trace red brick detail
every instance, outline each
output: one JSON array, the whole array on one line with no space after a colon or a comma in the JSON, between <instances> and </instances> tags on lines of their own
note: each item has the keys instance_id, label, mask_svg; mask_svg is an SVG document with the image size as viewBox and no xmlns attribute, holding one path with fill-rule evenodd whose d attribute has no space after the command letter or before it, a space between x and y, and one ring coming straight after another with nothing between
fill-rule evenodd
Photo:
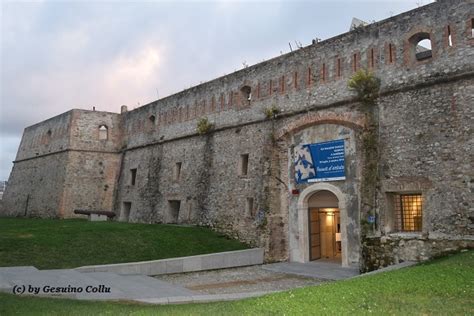
<instances>
[{"instance_id":1,"label":"red brick detail","mask_svg":"<svg viewBox=\"0 0 474 316\"><path fill-rule=\"evenodd\" d=\"M192 117L193 119L198 117L199 116L198 111L198 106L197 101L195 101L193 106L192 107Z\"/></svg>"},{"instance_id":2,"label":"red brick detail","mask_svg":"<svg viewBox=\"0 0 474 316\"><path fill-rule=\"evenodd\" d=\"M325 63L323 63L321 67L321 83L325 83L327 80L327 68Z\"/></svg>"},{"instance_id":3,"label":"red brick detail","mask_svg":"<svg viewBox=\"0 0 474 316\"><path fill-rule=\"evenodd\" d=\"M298 73L299 72L295 71L293 77L294 89L297 90L298 90Z\"/></svg>"},{"instance_id":4,"label":"red brick detail","mask_svg":"<svg viewBox=\"0 0 474 316\"><path fill-rule=\"evenodd\" d=\"M273 83L272 79L270 79L269 84L269 94L267 95L271 96L272 94L273 87Z\"/></svg>"},{"instance_id":5,"label":"red brick detail","mask_svg":"<svg viewBox=\"0 0 474 316\"><path fill-rule=\"evenodd\" d=\"M294 133L303 129L310 126L320 124L334 124L341 125L349 127L353 129L363 129L366 125L366 120L364 115L350 112L341 113L327 112L320 112L314 113L308 113L296 120L290 123L277 131L276 136L277 139L280 139L289 134Z\"/></svg>"},{"instance_id":6,"label":"red brick detail","mask_svg":"<svg viewBox=\"0 0 474 316\"><path fill-rule=\"evenodd\" d=\"M456 46L456 38L454 30L454 27L451 25L447 25L444 29L444 34L443 38L444 46L445 49L450 49ZM451 38L451 42L450 44L450 40Z\"/></svg>"},{"instance_id":7,"label":"red brick detail","mask_svg":"<svg viewBox=\"0 0 474 316\"><path fill-rule=\"evenodd\" d=\"M367 51L367 69L372 70L376 69L377 68L378 60L378 51L376 47L369 47L369 48Z\"/></svg>"},{"instance_id":8,"label":"red brick detail","mask_svg":"<svg viewBox=\"0 0 474 316\"><path fill-rule=\"evenodd\" d=\"M473 32L474 24L474 15L471 15L467 21L466 26L466 33L467 43L470 45L474 45L474 36Z\"/></svg>"},{"instance_id":9,"label":"red brick detail","mask_svg":"<svg viewBox=\"0 0 474 316\"><path fill-rule=\"evenodd\" d=\"M211 99L211 113L214 113L216 110L216 102L214 94Z\"/></svg>"},{"instance_id":10,"label":"red brick detail","mask_svg":"<svg viewBox=\"0 0 474 316\"><path fill-rule=\"evenodd\" d=\"M223 93L221 93L220 96L220 111L224 111L225 109L225 98Z\"/></svg>"},{"instance_id":11,"label":"red brick detail","mask_svg":"<svg viewBox=\"0 0 474 316\"><path fill-rule=\"evenodd\" d=\"M312 86L312 71L311 67L308 67L307 69L306 86L308 88Z\"/></svg>"},{"instance_id":12,"label":"red brick detail","mask_svg":"<svg viewBox=\"0 0 474 316\"><path fill-rule=\"evenodd\" d=\"M280 94L284 94L285 92L285 86L286 84L285 79L285 75L281 76L283 77L280 77L279 83L280 87Z\"/></svg>"},{"instance_id":13,"label":"red brick detail","mask_svg":"<svg viewBox=\"0 0 474 316\"><path fill-rule=\"evenodd\" d=\"M242 97L241 93L234 93L234 94L236 101L236 108L239 109L243 107L242 101Z\"/></svg>"},{"instance_id":14,"label":"red brick detail","mask_svg":"<svg viewBox=\"0 0 474 316\"><path fill-rule=\"evenodd\" d=\"M232 90L229 94L228 109L232 109L233 107L233 94Z\"/></svg>"},{"instance_id":15,"label":"red brick detail","mask_svg":"<svg viewBox=\"0 0 474 316\"><path fill-rule=\"evenodd\" d=\"M409 67L415 66L432 62L437 56L437 44L434 39L432 28L416 27L409 32L405 34L404 39L404 50L403 52L404 66ZM431 42L432 57L424 60L418 61L415 56L416 46L414 39L415 35L420 33L425 33L429 34L429 38Z\"/></svg>"},{"instance_id":16,"label":"red brick detail","mask_svg":"<svg viewBox=\"0 0 474 316\"><path fill-rule=\"evenodd\" d=\"M335 61L335 78L337 79L341 79L343 74L343 66L342 59L338 56L336 56Z\"/></svg>"},{"instance_id":17,"label":"red brick detail","mask_svg":"<svg viewBox=\"0 0 474 316\"><path fill-rule=\"evenodd\" d=\"M386 65L395 64L396 62L396 48L394 44L392 43L385 43L385 63Z\"/></svg>"},{"instance_id":18,"label":"red brick detail","mask_svg":"<svg viewBox=\"0 0 474 316\"><path fill-rule=\"evenodd\" d=\"M360 53L361 52L357 51L353 53L351 59L351 65L352 71L353 73L357 72L360 68Z\"/></svg>"}]
</instances>

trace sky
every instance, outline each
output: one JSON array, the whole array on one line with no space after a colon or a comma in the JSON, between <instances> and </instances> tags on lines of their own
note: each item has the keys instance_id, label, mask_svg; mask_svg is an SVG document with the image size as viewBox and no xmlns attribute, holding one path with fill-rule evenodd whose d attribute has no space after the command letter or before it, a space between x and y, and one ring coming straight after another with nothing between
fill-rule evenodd
<instances>
[{"instance_id":1,"label":"sky","mask_svg":"<svg viewBox=\"0 0 474 316\"><path fill-rule=\"evenodd\" d=\"M288 52L290 42L294 49L296 40L305 46L315 38L326 39L348 31L353 16L369 22L378 21L431 2L431 0L394 0L270 1L266 0L216 1L53 1L20 1L0 0L0 180L8 180L24 128L75 108L119 112L122 104L132 109L198 84Z\"/></svg>"}]
</instances>

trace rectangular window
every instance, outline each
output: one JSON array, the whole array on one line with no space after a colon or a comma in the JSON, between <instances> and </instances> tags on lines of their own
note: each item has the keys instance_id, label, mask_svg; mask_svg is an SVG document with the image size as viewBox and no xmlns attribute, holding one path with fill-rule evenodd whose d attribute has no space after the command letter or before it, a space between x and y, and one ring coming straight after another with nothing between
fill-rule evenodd
<instances>
[{"instance_id":1,"label":"rectangular window","mask_svg":"<svg viewBox=\"0 0 474 316\"><path fill-rule=\"evenodd\" d=\"M471 37L474 38L474 18L471 18Z\"/></svg>"},{"instance_id":2,"label":"rectangular window","mask_svg":"<svg viewBox=\"0 0 474 316\"><path fill-rule=\"evenodd\" d=\"M246 201L246 214L251 217L253 217L255 216L254 207L254 199L252 198L247 198Z\"/></svg>"},{"instance_id":3,"label":"rectangular window","mask_svg":"<svg viewBox=\"0 0 474 316\"><path fill-rule=\"evenodd\" d=\"M447 29L447 43L449 47L452 47L453 45L451 30L450 26L448 24Z\"/></svg>"},{"instance_id":4,"label":"rectangular window","mask_svg":"<svg viewBox=\"0 0 474 316\"><path fill-rule=\"evenodd\" d=\"M342 75L342 71L341 60L339 57L337 60L337 71L336 69L337 76L339 79Z\"/></svg>"},{"instance_id":5,"label":"rectangular window","mask_svg":"<svg viewBox=\"0 0 474 316\"><path fill-rule=\"evenodd\" d=\"M174 173L174 179L175 181L179 181L180 179L182 164L181 162L177 162L176 164L175 162Z\"/></svg>"},{"instance_id":6,"label":"rectangular window","mask_svg":"<svg viewBox=\"0 0 474 316\"><path fill-rule=\"evenodd\" d=\"M353 54L353 72L356 72L358 70L357 59L357 54Z\"/></svg>"},{"instance_id":7,"label":"rectangular window","mask_svg":"<svg viewBox=\"0 0 474 316\"><path fill-rule=\"evenodd\" d=\"M326 67L325 63L323 63L322 68L321 74L322 82L325 82L326 80L327 75L326 74Z\"/></svg>"},{"instance_id":8,"label":"rectangular window","mask_svg":"<svg viewBox=\"0 0 474 316\"><path fill-rule=\"evenodd\" d=\"M240 175L243 176L247 176L248 174L249 155L250 154L242 154L240 157Z\"/></svg>"},{"instance_id":9,"label":"rectangular window","mask_svg":"<svg viewBox=\"0 0 474 316\"><path fill-rule=\"evenodd\" d=\"M396 224L396 230L403 232L417 232L422 231L422 215L423 199L421 194L394 194L394 205Z\"/></svg>"},{"instance_id":10,"label":"rectangular window","mask_svg":"<svg viewBox=\"0 0 474 316\"><path fill-rule=\"evenodd\" d=\"M310 67L308 67L307 74L307 87L311 86L312 82L312 71Z\"/></svg>"},{"instance_id":11,"label":"rectangular window","mask_svg":"<svg viewBox=\"0 0 474 316\"><path fill-rule=\"evenodd\" d=\"M132 185L132 186L136 184L136 180L137 170L135 167L134 169L130 169L130 185Z\"/></svg>"}]
</instances>

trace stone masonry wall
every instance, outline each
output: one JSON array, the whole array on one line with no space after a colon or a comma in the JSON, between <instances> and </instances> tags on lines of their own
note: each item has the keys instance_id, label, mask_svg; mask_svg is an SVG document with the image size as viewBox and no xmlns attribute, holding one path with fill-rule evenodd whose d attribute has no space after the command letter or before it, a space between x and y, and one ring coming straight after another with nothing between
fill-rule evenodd
<instances>
[{"instance_id":1,"label":"stone masonry wall","mask_svg":"<svg viewBox=\"0 0 474 316\"><path fill-rule=\"evenodd\" d=\"M117 180L117 174L120 168L120 152L122 138L120 114L79 110L72 110L65 113L29 127L25 130L4 197L1 214L17 216L63 217L74 217L73 211L77 208L112 210L115 187ZM99 125L106 125L108 129L108 140L99 140Z\"/></svg>"},{"instance_id":2,"label":"stone masonry wall","mask_svg":"<svg viewBox=\"0 0 474 316\"><path fill-rule=\"evenodd\" d=\"M16 160L8 181L8 185L4 194L1 214L12 216L21 216L56 217L62 198L62 187L65 178L67 162L67 155L65 151L69 143L69 123L71 119L71 111L70 111L38 124L25 128L17 155Z\"/></svg>"},{"instance_id":3,"label":"stone masonry wall","mask_svg":"<svg viewBox=\"0 0 474 316\"><path fill-rule=\"evenodd\" d=\"M203 84L122 114L74 110L26 129L9 182L2 214L21 215L28 209L27 215L71 217L73 208L91 208L115 211L122 220L155 223L159 222L207 225L251 244L266 247L266 260L285 260L294 249L292 238L308 238L296 234L291 224L295 219L295 199L289 193L294 184L292 179L291 148L296 144L349 135L348 182L333 183L348 195L349 226L347 234L352 243L349 251L350 263L356 263L360 256L371 267L381 266L388 262L394 262L407 244L426 249L426 256L430 255L434 240L451 240L458 245L469 245L468 241L473 239L472 154L474 43L472 36L473 2L464 0L441 0L434 3L311 45ZM367 241L360 242L360 197L359 186L364 177L361 166L364 149L360 142L360 133L366 126L365 116L353 93L347 87L347 81L358 69L370 69L381 81L381 95L378 101L380 159L375 212L377 216L374 233ZM415 242L391 242L388 249L382 241L394 238L394 215L390 203L391 195L399 192L420 192L424 198L423 232L411 237ZM415 57L416 42L423 37L431 39L432 57L421 61ZM197 135L197 121L205 116L214 124L214 129L206 135ZM108 126L108 140L98 140L99 125ZM248 174L241 174L241 156L248 153ZM266 117L265 111L271 108L279 110L273 119ZM25 208L27 194L35 203ZM180 177L176 177L177 163L181 163ZM136 182L132 184L132 169L136 169ZM44 192L44 181L53 189ZM376 256L387 253L383 262ZM131 206L127 220L125 212Z\"/></svg>"},{"instance_id":4,"label":"stone masonry wall","mask_svg":"<svg viewBox=\"0 0 474 316\"><path fill-rule=\"evenodd\" d=\"M380 147L381 185L379 193L379 216L378 231L382 237L369 239L363 243L363 263L362 270L366 271L404 260L425 260L447 251L474 246L474 196L473 191L474 171L474 140L473 122L474 114L474 79L467 79L398 93L379 99L381 134ZM395 193L421 193L423 197L423 214L422 231L418 233L400 233L395 230L395 212L392 200Z\"/></svg>"}]
</instances>

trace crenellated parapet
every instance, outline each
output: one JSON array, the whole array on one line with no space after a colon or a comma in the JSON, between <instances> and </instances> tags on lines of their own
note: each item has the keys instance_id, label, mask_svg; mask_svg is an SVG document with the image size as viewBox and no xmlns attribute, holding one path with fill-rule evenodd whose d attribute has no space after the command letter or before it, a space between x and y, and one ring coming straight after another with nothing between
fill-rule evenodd
<instances>
[{"instance_id":1,"label":"crenellated parapet","mask_svg":"<svg viewBox=\"0 0 474 316\"><path fill-rule=\"evenodd\" d=\"M195 133L196 123L199 118L206 117L213 121L217 128L265 119L264 109L274 105L285 113L290 113L339 104L354 98L347 88L347 81L358 69L367 69L374 72L382 80L382 93L398 89L406 89L435 80L448 80L452 76L473 72L474 46L472 30L473 4L468 1L441 1L374 23L300 49L213 80L156 101L125 114L124 130L129 148Z\"/></svg>"}]
</instances>

